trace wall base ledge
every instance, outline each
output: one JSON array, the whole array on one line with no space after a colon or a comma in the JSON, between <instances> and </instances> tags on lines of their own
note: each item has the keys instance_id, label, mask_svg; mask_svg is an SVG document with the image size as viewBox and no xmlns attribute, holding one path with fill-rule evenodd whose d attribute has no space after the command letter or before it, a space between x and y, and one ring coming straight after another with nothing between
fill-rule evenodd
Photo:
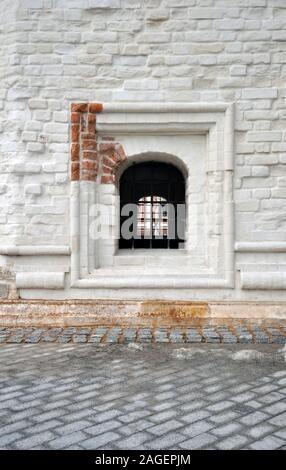
<instances>
[{"instance_id":1,"label":"wall base ledge","mask_svg":"<svg viewBox=\"0 0 286 470\"><path fill-rule=\"evenodd\" d=\"M93 301L87 300L83 301L79 300L51 301L41 300L0 300L0 327L48 326L52 327L77 326L114 325L159 326L186 325L191 326L207 320L212 323L236 320L259 322L259 321L286 320L286 302L211 302L140 300L129 301L125 300L97 300Z\"/></svg>"}]
</instances>

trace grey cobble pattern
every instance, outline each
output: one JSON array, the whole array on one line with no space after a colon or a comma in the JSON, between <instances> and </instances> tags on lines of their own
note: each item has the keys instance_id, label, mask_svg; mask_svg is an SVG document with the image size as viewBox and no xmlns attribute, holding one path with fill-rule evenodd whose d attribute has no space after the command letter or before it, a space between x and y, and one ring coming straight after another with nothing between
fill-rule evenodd
<instances>
[{"instance_id":1,"label":"grey cobble pattern","mask_svg":"<svg viewBox=\"0 0 286 470\"><path fill-rule=\"evenodd\" d=\"M36 343L40 342L75 343L127 343L131 342L152 343L223 343L227 344L238 343L242 344L249 343L261 344L265 343L286 344L286 322L280 320L279 324L255 324L241 320L238 324L236 321L228 322L227 326L223 325L211 326L206 322L200 325L191 327L187 326L181 326L150 328L146 327L130 328L100 326L93 328L68 327L64 328L1 328L0 333L0 343Z\"/></svg>"},{"instance_id":2,"label":"grey cobble pattern","mask_svg":"<svg viewBox=\"0 0 286 470\"><path fill-rule=\"evenodd\" d=\"M286 447L286 378L285 353L280 343L270 345L263 336L263 344L217 344L217 338L223 334L235 337L229 329L206 327L200 329L190 328L186 331L178 327L172 331L164 327L153 331L147 328L128 328L129 338L143 338L140 347L131 347L124 337L124 328L97 327L42 330L25 329L18 338L28 334L31 341L23 344L9 342L0 345L0 449L104 449L108 450L135 449L188 449L282 449ZM199 337L202 344L185 343L187 335L192 338ZM239 329L239 335L246 335L245 330ZM36 345L33 339L43 337ZM16 332L8 330L12 339ZM236 359L240 351L240 360ZM89 342L92 337L97 339Z\"/></svg>"}]
</instances>

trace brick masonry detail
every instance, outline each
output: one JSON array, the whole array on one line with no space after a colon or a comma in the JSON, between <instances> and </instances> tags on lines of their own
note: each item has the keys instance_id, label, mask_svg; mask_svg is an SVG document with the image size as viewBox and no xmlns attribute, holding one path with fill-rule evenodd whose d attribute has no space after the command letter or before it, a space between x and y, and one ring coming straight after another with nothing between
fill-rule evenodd
<instances>
[{"instance_id":1,"label":"brick masonry detail","mask_svg":"<svg viewBox=\"0 0 286 470\"><path fill-rule=\"evenodd\" d=\"M121 144L113 141L112 138L106 137L102 143L98 143L98 139L96 129L96 115L104 110L102 103L73 103L71 106L70 120L71 136L71 147L70 154L71 176L71 181L96 181L98 177L101 184L115 183L115 173L118 165L126 159L124 150Z\"/></svg>"}]
</instances>

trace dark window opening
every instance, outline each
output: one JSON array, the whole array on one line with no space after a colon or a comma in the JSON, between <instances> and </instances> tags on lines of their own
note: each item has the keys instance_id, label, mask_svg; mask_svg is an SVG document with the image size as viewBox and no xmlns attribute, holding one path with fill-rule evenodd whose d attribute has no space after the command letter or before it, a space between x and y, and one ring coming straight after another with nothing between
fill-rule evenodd
<instances>
[{"instance_id":1,"label":"dark window opening","mask_svg":"<svg viewBox=\"0 0 286 470\"><path fill-rule=\"evenodd\" d=\"M129 167L123 174L120 180L120 225L121 229L120 233L119 248L163 248L176 249L181 247L184 241L185 235L185 181L181 172L174 165L158 162L145 162L134 164ZM126 236L126 223L129 228L129 237ZM132 207L133 212L129 212L129 207ZM133 219L130 218L133 213Z\"/></svg>"}]
</instances>

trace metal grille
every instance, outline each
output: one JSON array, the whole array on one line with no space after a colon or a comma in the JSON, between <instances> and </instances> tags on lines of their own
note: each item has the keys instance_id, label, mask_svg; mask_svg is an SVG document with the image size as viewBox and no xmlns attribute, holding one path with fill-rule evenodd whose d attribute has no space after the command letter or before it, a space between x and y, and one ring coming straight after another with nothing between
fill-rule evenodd
<instances>
[{"instance_id":1,"label":"metal grille","mask_svg":"<svg viewBox=\"0 0 286 470\"><path fill-rule=\"evenodd\" d=\"M137 229L137 235L142 238L153 237L159 237L168 238L168 211L166 207L167 201L163 198L159 196L148 196L141 198L138 202Z\"/></svg>"},{"instance_id":2,"label":"metal grille","mask_svg":"<svg viewBox=\"0 0 286 470\"><path fill-rule=\"evenodd\" d=\"M156 162L149 162L133 165L124 172L121 178L120 184L121 218L121 235L118 248L167 248L174 249L179 248L184 241L184 236L178 233L178 223L183 227L185 223L184 216L179 215L177 208L185 203L185 185L184 178L180 171L172 165ZM124 224L130 217L130 213L122 215L126 206L132 204L134 212L129 226L132 233L132 237L127 240L124 231Z\"/></svg>"}]
</instances>

